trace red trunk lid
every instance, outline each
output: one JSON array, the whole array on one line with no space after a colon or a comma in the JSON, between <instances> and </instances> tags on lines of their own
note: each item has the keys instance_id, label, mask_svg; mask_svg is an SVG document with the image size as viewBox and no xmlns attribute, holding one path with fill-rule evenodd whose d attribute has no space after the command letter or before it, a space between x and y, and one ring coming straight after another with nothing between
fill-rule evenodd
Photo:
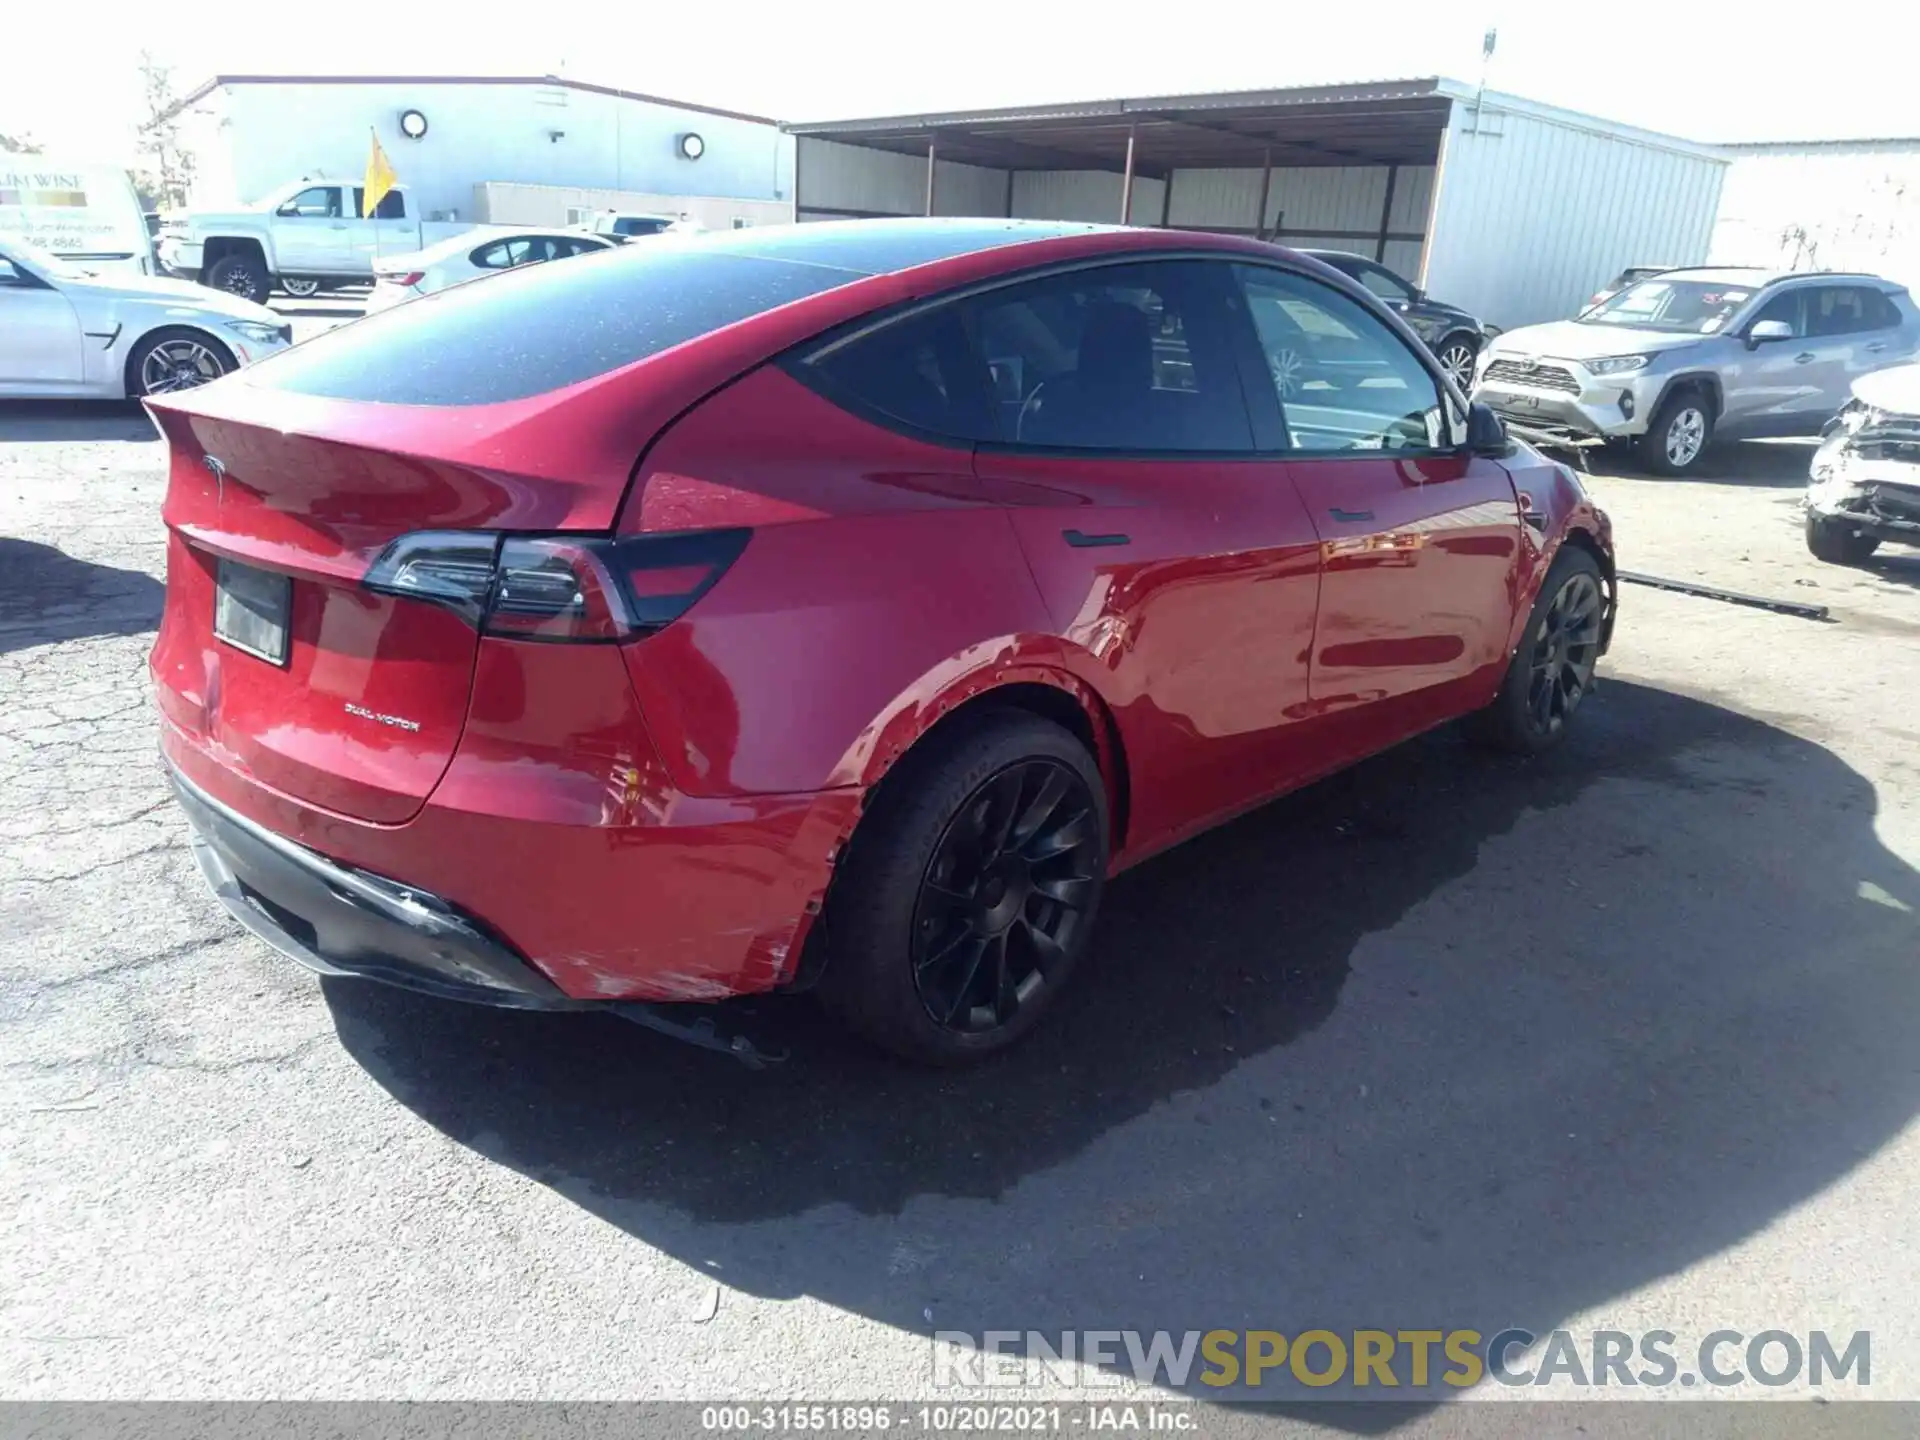
<instances>
[{"instance_id":1,"label":"red trunk lid","mask_svg":"<svg viewBox=\"0 0 1920 1440\"><path fill-rule=\"evenodd\" d=\"M151 664L165 717L232 767L277 792L370 822L399 823L416 813L445 771L462 732L479 640L474 626L452 610L427 602L372 593L359 582L389 541L416 530L603 530L610 526L627 478L624 465L598 465L577 446L553 446L549 425L515 405L435 410L355 405L234 386L154 411L170 445L168 597ZM290 578L287 663L275 664L215 637L216 580L222 558ZM517 460L533 453L568 466L572 476L543 475ZM639 445L621 437L629 462Z\"/></svg>"}]
</instances>

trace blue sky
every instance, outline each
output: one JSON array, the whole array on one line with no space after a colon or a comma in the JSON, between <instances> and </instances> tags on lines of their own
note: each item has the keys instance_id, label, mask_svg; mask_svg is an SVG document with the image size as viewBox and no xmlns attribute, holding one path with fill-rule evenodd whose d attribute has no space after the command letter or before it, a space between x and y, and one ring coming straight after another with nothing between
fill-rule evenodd
<instances>
[{"instance_id":1,"label":"blue sky","mask_svg":"<svg viewBox=\"0 0 1920 1440\"><path fill-rule=\"evenodd\" d=\"M1793 23L1774 23L1758 7L1545 5L1536 0L1377 0L1364 6L1216 0L1095 5L1054 0L969 0L950 6L847 0L633 5L623 16L584 6L549 8L557 23L546 33L529 27L527 6L488 0L414 0L332 25L276 16L272 2L250 8L245 26L231 26L142 0L97 0L79 21L53 23L36 43L32 13L10 22L17 55L59 54L59 63L12 65L0 90L0 132L30 131L64 155L127 158L139 102L136 57L143 46L173 66L183 89L215 73L553 73L794 120L1057 100L1446 74L1469 82L1479 79L1481 36L1491 23L1501 36L1489 76L1493 88L1702 141L1920 135L1920 5L1833 0Z\"/></svg>"}]
</instances>

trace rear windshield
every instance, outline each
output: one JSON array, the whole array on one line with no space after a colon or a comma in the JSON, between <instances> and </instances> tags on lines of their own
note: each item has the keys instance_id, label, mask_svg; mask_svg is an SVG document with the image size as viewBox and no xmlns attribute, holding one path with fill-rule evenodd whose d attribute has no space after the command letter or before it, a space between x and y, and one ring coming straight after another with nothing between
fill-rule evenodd
<instances>
[{"instance_id":1,"label":"rear windshield","mask_svg":"<svg viewBox=\"0 0 1920 1440\"><path fill-rule=\"evenodd\" d=\"M536 265L481 278L401 304L317 337L242 373L251 383L284 391L346 400L441 406L479 405L521 399L578 383L775 307L864 278L860 272L672 244L664 238L656 245L611 251L557 265Z\"/></svg>"}]
</instances>

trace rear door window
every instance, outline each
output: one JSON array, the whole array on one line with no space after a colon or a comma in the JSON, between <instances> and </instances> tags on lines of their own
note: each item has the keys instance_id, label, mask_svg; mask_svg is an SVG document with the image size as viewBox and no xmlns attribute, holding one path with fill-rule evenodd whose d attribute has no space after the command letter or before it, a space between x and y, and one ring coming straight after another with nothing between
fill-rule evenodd
<instances>
[{"instance_id":1,"label":"rear door window","mask_svg":"<svg viewBox=\"0 0 1920 1440\"><path fill-rule=\"evenodd\" d=\"M1810 335L1832 337L1863 333L1895 326L1899 323L1897 314L1883 292L1866 286L1823 286L1809 292L1809 315Z\"/></svg>"},{"instance_id":2,"label":"rear door window","mask_svg":"<svg viewBox=\"0 0 1920 1440\"><path fill-rule=\"evenodd\" d=\"M802 372L841 402L940 436L1019 448L1099 450L1152 454L1237 452L1252 449L1251 428L1232 355L1224 275L1219 269L1192 262L1154 262L1087 268L991 289L910 315L826 347L808 360Z\"/></svg>"},{"instance_id":3,"label":"rear door window","mask_svg":"<svg viewBox=\"0 0 1920 1440\"><path fill-rule=\"evenodd\" d=\"M240 374L246 382L291 392L349 400L418 405L475 405L517 400L586 380L771 309L865 278L861 273L824 266L665 244L623 249L607 263L589 266L527 265L478 285L454 286L320 335Z\"/></svg>"}]
</instances>

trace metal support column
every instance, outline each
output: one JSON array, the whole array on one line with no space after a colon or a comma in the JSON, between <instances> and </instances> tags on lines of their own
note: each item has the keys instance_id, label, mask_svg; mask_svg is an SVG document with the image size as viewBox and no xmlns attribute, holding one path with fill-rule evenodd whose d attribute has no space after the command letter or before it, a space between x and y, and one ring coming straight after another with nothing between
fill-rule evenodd
<instances>
[{"instance_id":1,"label":"metal support column","mask_svg":"<svg viewBox=\"0 0 1920 1440\"><path fill-rule=\"evenodd\" d=\"M1397 181L1398 164L1390 164L1387 170L1387 180L1376 245L1375 260L1384 264Z\"/></svg>"},{"instance_id":2,"label":"metal support column","mask_svg":"<svg viewBox=\"0 0 1920 1440\"><path fill-rule=\"evenodd\" d=\"M1263 171L1254 231L1255 238L1264 240L1266 236L1266 216L1270 193L1272 170L1272 155L1271 146L1264 151Z\"/></svg>"},{"instance_id":3,"label":"metal support column","mask_svg":"<svg viewBox=\"0 0 1920 1440\"><path fill-rule=\"evenodd\" d=\"M930 136L928 141L925 204L925 215L930 216L934 215L936 189L937 137Z\"/></svg>"},{"instance_id":4,"label":"metal support column","mask_svg":"<svg viewBox=\"0 0 1920 1440\"><path fill-rule=\"evenodd\" d=\"M1133 191L1137 127L1131 125L1128 131L1120 212L1120 224L1126 225L1131 223L1131 210Z\"/></svg>"}]
</instances>

